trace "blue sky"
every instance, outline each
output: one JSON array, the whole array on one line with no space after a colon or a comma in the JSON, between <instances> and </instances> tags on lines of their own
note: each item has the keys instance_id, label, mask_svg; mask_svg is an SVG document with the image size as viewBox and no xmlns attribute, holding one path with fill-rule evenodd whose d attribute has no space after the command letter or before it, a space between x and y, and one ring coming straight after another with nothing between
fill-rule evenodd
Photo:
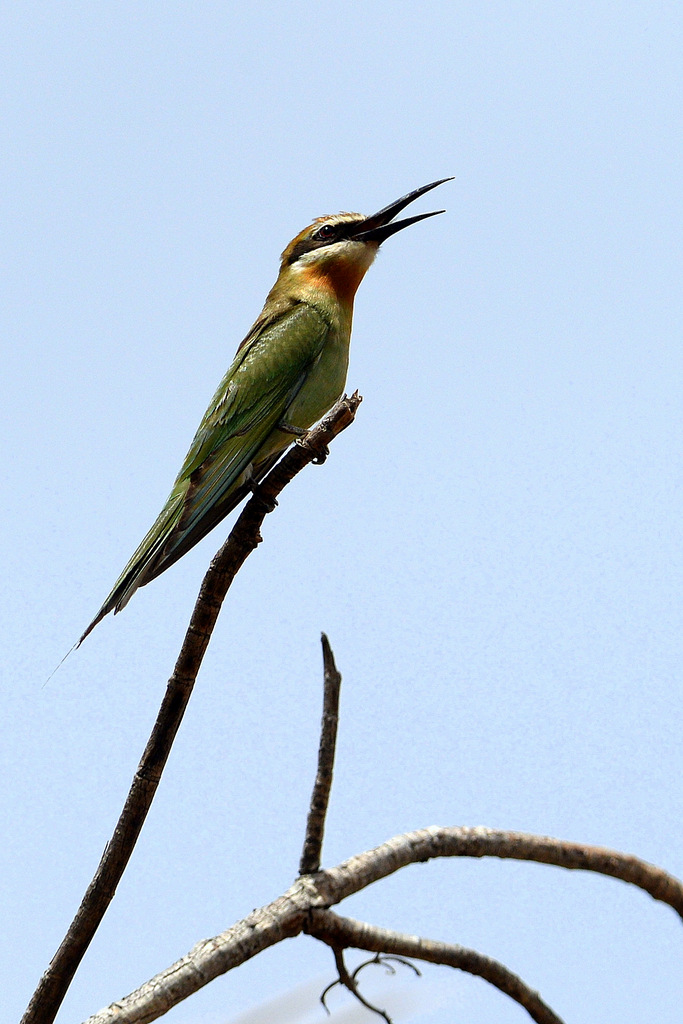
<instances>
[{"instance_id":1,"label":"blue sky","mask_svg":"<svg viewBox=\"0 0 683 1024\"><path fill-rule=\"evenodd\" d=\"M324 469L310 468L287 490L224 608L161 788L125 878L73 985L60 1020L81 1020L288 887L296 871L316 752L321 685L320 630L328 631L344 680L338 762L324 860L329 865L402 831L433 824L483 824L614 846L683 874L681 823L681 324L682 18L674 3L402 3L134 4L14 3L0 14L3 151L0 156L5 370L0 381L5 438L2 738L2 960L15 965L2 986L3 1018L16 1020L77 907L117 816L165 687L204 570L227 531L222 527L99 627L43 689L44 679L91 619L165 498L205 407L275 278L280 250L313 216L351 209L369 213L433 178L456 176L414 211L446 207L447 213L389 239L358 293L348 385L365 396L356 424L338 440ZM353 898L341 910L379 924L477 947L515 969L568 1020L680 1022L682 932L673 912L619 883L533 865L473 862L420 865ZM256 1004L333 973L327 950L305 939L285 944L204 990L169 1015L175 1024L228 1021ZM480 982L434 968L413 984L403 1020L520 1021L525 1014Z\"/></svg>"}]
</instances>

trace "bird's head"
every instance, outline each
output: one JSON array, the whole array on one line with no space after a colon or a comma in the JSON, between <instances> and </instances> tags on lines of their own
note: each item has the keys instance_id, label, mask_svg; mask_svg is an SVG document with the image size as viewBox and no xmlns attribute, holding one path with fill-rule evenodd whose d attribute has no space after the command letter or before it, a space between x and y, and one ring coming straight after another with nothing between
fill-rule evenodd
<instances>
[{"instance_id":1,"label":"bird's head","mask_svg":"<svg viewBox=\"0 0 683 1024\"><path fill-rule=\"evenodd\" d=\"M430 190L451 179L445 178L414 190L369 217L356 213L343 213L318 218L295 237L283 252L281 259L280 282L286 281L296 286L331 292L341 301L351 303L362 278L376 256L379 246L391 235L416 222L443 212L442 210L421 214L398 221L393 220L406 206Z\"/></svg>"}]
</instances>

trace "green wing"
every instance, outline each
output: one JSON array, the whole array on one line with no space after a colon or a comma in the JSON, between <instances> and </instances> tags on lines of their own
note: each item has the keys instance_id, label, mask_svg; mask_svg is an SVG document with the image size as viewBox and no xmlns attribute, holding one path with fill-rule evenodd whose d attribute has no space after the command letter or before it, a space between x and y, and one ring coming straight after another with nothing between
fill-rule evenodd
<instances>
[{"instance_id":1,"label":"green wing","mask_svg":"<svg viewBox=\"0 0 683 1024\"><path fill-rule=\"evenodd\" d=\"M305 304L296 304L268 324L255 324L217 390L201 422L164 508L128 563L98 614L83 635L79 643L109 611L122 609L136 590L162 572L208 533L242 498L248 489L248 476L253 470L259 478L275 460L281 449L273 451L271 436L285 416L288 407L303 385L310 369L321 353L329 332L329 323L317 309Z\"/></svg>"}]
</instances>

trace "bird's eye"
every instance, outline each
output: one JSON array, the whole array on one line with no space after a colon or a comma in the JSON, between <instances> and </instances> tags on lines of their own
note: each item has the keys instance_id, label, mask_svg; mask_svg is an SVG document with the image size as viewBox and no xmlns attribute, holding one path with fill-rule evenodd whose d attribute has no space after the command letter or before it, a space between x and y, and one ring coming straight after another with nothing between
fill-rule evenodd
<instances>
[{"instance_id":1,"label":"bird's eye","mask_svg":"<svg viewBox=\"0 0 683 1024\"><path fill-rule=\"evenodd\" d=\"M334 238L337 232L334 226L330 224L324 224L316 231L313 237L317 240L328 241Z\"/></svg>"}]
</instances>

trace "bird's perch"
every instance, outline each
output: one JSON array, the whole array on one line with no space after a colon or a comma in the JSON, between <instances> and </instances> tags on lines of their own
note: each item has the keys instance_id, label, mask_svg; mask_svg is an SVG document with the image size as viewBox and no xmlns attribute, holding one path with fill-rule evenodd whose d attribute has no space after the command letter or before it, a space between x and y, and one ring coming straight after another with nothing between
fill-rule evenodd
<instances>
[{"instance_id":1,"label":"bird's perch","mask_svg":"<svg viewBox=\"0 0 683 1024\"><path fill-rule=\"evenodd\" d=\"M278 494L308 463L325 460L328 446L354 419L362 398L356 391L349 399L345 395L321 421L294 445L260 483L239 517L228 538L212 561L202 583L186 634L155 723L115 829L69 930L43 976L22 1019L21 1024L52 1024L77 969L112 899L132 852L150 807L183 716L224 599L232 582L245 560L261 541L260 528L266 515L276 507Z\"/></svg>"},{"instance_id":2,"label":"bird's perch","mask_svg":"<svg viewBox=\"0 0 683 1024\"><path fill-rule=\"evenodd\" d=\"M87 1019L86 1024L148 1024L217 978L281 941L305 933L327 944L334 954L338 978L325 991L339 983L347 987L362 1004L390 1023L387 1013L368 1003L359 990L358 972L370 962L385 963L407 957L460 970L483 979L523 1007L535 1024L562 1024L562 1020L525 981L500 962L467 947L407 934L337 915L330 907L400 870L435 858L486 857L527 861L602 874L638 887L683 915L683 883L653 865L617 851L535 835L476 827L431 827L396 836L379 846L356 855L331 869L321 869L321 849L332 776L339 710L340 676L327 638L323 633L324 693L318 764L309 811L299 879L285 893L220 934L197 943L189 953L130 993ZM349 974L342 954L350 947L377 954Z\"/></svg>"}]
</instances>

